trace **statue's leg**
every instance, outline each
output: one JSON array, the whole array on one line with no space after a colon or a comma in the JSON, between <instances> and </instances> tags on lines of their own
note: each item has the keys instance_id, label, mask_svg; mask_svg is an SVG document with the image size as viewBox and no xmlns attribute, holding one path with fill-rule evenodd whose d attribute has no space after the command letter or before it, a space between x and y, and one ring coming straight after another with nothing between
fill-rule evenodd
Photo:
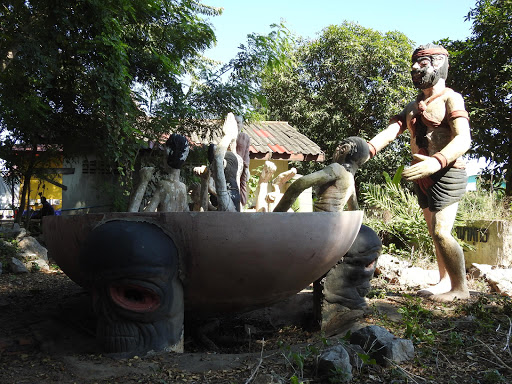
<instances>
[{"instance_id":1,"label":"statue's leg","mask_svg":"<svg viewBox=\"0 0 512 384\"><path fill-rule=\"evenodd\" d=\"M436 256L440 267L445 269L451 283L450 288L447 292L434 293L430 298L436 301L447 302L459 299L468 299L470 295L468 290L465 272L465 266L463 250L452 235L452 230L458 206L458 203L454 203L436 212L432 212L432 236L436 251Z\"/></svg>"},{"instance_id":2,"label":"statue's leg","mask_svg":"<svg viewBox=\"0 0 512 384\"><path fill-rule=\"evenodd\" d=\"M449 274L447 272L443 257L436 257L440 276L439 282L435 285L427 288L422 289L418 291L418 295L424 297L428 297L437 294L444 293L448 292L451 288L451 283ZM427 208L423 209L423 210L424 217L426 221L430 236L433 238L433 226L432 222L433 218L433 213ZM439 254L438 245L434 243L436 255Z\"/></svg>"},{"instance_id":3,"label":"statue's leg","mask_svg":"<svg viewBox=\"0 0 512 384\"><path fill-rule=\"evenodd\" d=\"M319 322L323 331L328 335L341 332L352 325L356 319L364 315L367 305L365 297L371 288L370 281L375 271L377 259L380 254L382 247L381 240L371 228L363 225L360 230L353 244L347 253L325 276L321 281L317 281L314 285L315 309L315 314L320 316ZM318 311L319 301L321 306Z\"/></svg>"}]
</instances>

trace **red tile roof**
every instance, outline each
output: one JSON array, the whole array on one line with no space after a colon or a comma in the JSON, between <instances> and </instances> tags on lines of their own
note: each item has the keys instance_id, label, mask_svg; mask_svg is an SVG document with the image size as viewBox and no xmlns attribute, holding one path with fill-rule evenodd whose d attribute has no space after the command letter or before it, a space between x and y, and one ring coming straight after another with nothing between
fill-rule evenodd
<instances>
[{"instance_id":1,"label":"red tile roof","mask_svg":"<svg viewBox=\"0 0 512 384\"><path fill-rule=\"evenodd\" d=\"M296 160L319 161L324 161L325 157L324 153L319 146L286 122L274 121L256 121L258 122L245 123L243 131L249 135L251 139L250 154L251 158L260 159L273 159Z\"/></svg>"},{"instance_id":2,"label":"red tile roof","mask_svg":"<svg viewBox=\"0 0 512 384\"><path fill-rule=\"evenodd\" d=\"M311 161L325 161L325 155L319 146L286 122L274 121L257 121L244 124L243 132L247 133L250 137L250 158L267 160L271 159L278 160ZM208 129L204 134L207 138L202 138L197 131L186 135L191 144L207 144L211 142L216 143L220 140L221 127L213 130ZM161 137L160 142L165 142L170 135L166 134Z\"/></svg>"}]
</instances>

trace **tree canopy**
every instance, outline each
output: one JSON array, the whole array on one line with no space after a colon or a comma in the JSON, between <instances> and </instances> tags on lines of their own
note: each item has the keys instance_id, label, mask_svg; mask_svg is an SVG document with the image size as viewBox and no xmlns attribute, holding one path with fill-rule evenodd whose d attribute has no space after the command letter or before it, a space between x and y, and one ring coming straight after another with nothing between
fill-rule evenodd
<instances>
[{"instance_id":1,"label":"tree canopy","mask_svg":"<svg viewBox=\"0 0 512 384\"><path fill-rule=\"evenodd\" d=\"M452 41L446 40L442 42L450 52L450 69L448 81L458 91L464 96L467 108L470 113L473 142L472 155L476 157L483 157L497 164L487 171L507 180L506 193L509 197L512 193L512 175L510 169L512 154L512 33L512 0L477 0L475 7L467 14L467 19L472 21L472 36L464 41Z\"/></svg>"},{"instance_id":2,"label":"tree canopy","mask_svg":"<svg viewBox=\"0 0 512 384\"><path fill-rule=\"evenodd\" d=\"M283 70L264 75L263 88L268 100L267 117L271 119L288 121L327 151L327 158L331 158L336 147L342 139L351 136L360 136L368 139L387 126L390 117L399 112L416 95L410 79L410 56L413 49L412 43L406 36L399 32L382 33L353 23L346 22L341 25L328 26L317 39L310 41L299 41L297 47L293 51L295 65ZM382 171L394 172L408 154L406 140L401 139L396 141L374 160L366 165L358 174L360 178L368 181L382 179Z\"/></svg>"},{"instance_id":3,"label":"tree canopy","mask_svg":"<svg viewBox=\"0 0 512 384\"><path fill-rule=\"evenodd\" d=\"M5 159L10 170L29 180L35 166L35 154L31 161L15 155L14 149L27 148L34 152L42 144L47 149L38 155L51 154L49 148L56 144L69 155L78 154L86 148L104 156L114 168L122 173L131 171L139 146L139 140L145 137L157 137L159 132L172 130L194 112L187 101L187 91L183 80L202 59L201 52L215 43L215 35L206 17L220 14L221 10L201 4L193 0L80 0L71 2L46 0L6 0L0 7L0 126L2 143L0 158ZM160 108L167 113L148 119L143 112L143 93L136 90L152 90L161 95Z\"/></svg>"}]
</instances>

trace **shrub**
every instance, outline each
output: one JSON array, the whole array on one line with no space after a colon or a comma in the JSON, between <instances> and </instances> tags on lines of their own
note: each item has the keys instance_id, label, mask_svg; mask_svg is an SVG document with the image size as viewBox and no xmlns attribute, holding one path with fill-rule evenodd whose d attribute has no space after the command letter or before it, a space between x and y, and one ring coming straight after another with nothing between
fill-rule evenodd
<instances>
[{"instance_id":1,"label":"shrub","mask_svg":"<svg viewBox=\"0 0 512 384\"><path fill-rule=\"evenodd\" d=\"M423 213L417 202L417 198L414 193L404 188L400 183L403 166L397 170L392 180L387 173L383 173L386 181L384 185L366 184L362 193L367 213L365 220L365 224L372 228L382 239L384 246L388 247L393 244L398 253L404 253L432 258L434 254L432 241L430 237L426 223L423 217Z\"/></svg>"}]
</instances>

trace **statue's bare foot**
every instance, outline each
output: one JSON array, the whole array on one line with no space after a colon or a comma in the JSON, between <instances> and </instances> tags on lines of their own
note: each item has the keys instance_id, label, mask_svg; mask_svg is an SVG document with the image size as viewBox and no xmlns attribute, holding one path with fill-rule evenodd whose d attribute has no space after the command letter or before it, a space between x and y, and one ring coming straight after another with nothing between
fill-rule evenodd
<instances>
[{"instance_id":1,"label":"statue's bare foot","mask_svg":"<svg viewBox=\"0 0 512 384\"><path fill-rule=\"evenodd\" d=\"M417 292L417 295L423 297L429 297L433 295L437 295L446 293L450 291L451 289L451 284L450 280L444 280L433 286L422 289Z\"/></svg>"},{"instance_id":2,"label":"statue's bare foot","mask_svg":"<svg viewBox=\"0 0 512 384\"><path fill-rule=\"evenodd\" d=\"M451 302L457 300L466 300L470 298L470 295L469 290L465 289L467 290L452 290L448 292L429 296L429 300L430 299L434 301L448 303L446 302Z\"/></svg>"}]
</instances>

